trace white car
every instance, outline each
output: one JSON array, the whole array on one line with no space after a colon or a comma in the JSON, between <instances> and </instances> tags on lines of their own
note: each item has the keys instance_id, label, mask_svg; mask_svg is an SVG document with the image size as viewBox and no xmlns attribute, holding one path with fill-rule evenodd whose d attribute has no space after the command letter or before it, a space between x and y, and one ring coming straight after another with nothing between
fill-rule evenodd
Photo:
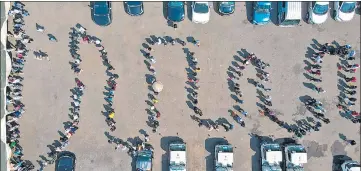
<instances>
[{"instance_id":1,"label":"white car","mask_svg":"<svg viewBox=\"0 0 361 171\"><path fill-rule=\"evenodd\" d=\"M312 1L314 2L309 2L309 6L307 14L307 18L309 23L316 24L321 24L325 22L327 20L329 12L329 2L321 1L323 2L318 2Z\"/></svg>"},{"instance_id":2,"label":"white car","mask_svg":"<svg viewBox=\"0 0 361 171\"><path fill-rule=\"evenodd\" d=\"M192 5L192 21L195 23L199 23L204 24L208 22L210 18L210 8L208 2L193 2Z\"/></svg>"},{"instance_id":3,"label":"white car","mask_svg":"<svg viewBox=\"0 0 361 171\"><path fill-rule=\"evenodd\" d=\"M334 3L334 19L338 21L350 21L354 17L356 6L356 2L337 1L336 1Z\"/></svg>"}]
</instances>

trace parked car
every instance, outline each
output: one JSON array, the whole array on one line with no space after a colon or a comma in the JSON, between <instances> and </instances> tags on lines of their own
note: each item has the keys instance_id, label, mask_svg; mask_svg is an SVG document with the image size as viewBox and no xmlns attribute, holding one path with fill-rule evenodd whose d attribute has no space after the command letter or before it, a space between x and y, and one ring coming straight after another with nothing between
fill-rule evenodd
<instances>
[{"instance_id":1,"label":"parked car","mask_svg":"<svg viewBox=\"0 0 361 171\"><path fill-rule=\"evenodd\" d=\"M327 20L329 11L329 2L324 1L320 2L312 1L313 2L308 2L308 11L306 15L307 21L312 24L321 24L325 22Z\"/></svg>"},{"instance_id":2,"label":"parked car","mask_svg":"<svg viewBox=\"0 0 361 171\"><path fill-rule=\"evenodd\" d=\"M307 153L305 147L301 145L297 144L287 144L289 145L285 145L284 151L286 163L285 165L286 167L286 171L299 170L304 170L303 164L307 163Z\"/></svg>"},{"instance_id":3,"label":"parked car","mask_svg":"<svg viewBox=\"0 0 361 171\"><path fill-rule=\"evenodd\" d=\"M152 171L152 167L153 153L152 146L149 144L145 144L144 148L141 146L140 145L141 149L139 149L136 155L136 170L139 171Z\"/></svg>"},{"instance_id":4,"label":"parked car","mask_svg":"<svg viewBox=\"0 0 361 171\"><path fill-rule=\"evenodd\" d=\"M341 165L342 171L360 171L361 169L361 165L356 161L348 160L346 161L342 164Z\"/></svg>"},{"instance_id":5,"label":"parked car","mask_svg":"<svg viewBox=\"0 0 361 171\"><path fill-rule=\"evenodd\" d=\"M233 161L234 163L233 156L233 149L232 145L228 144L222 144L222 143L215 146L215 171L233 171Z\"/></svg>"},{"instance_id":6,"label":"parked car","mask_svg":"<svg viewBox=\"0 0 361 171\"><path fill-rule=\"evenodd\" d=\"M253 3L253 18L252 23L258 25L264 25L270 22L271 4L271 2L267 1L257 1Z\"/></svg>"},{"instance_id":7,"label":"parked car","mask_svg":"<svg viewBox=\"0 0 361 171\"><path fill-rule=\"evenodd\" d=\"M281 165L283 161L282 150L280 144L275 143L271 143L263 142L262 141L260 150L261 156L261 165L262 171L282 171Z\"/></svg>"},{"instance_id":8,"label":"parked car","mask_svg":"<svg viewBox=\"0 0 361 171\"><path fill-rule=\"evenodd\" d=\"M144 12L143 2L141 1L125 1L124 3L126 11L126 13L132 16L139 16L143 14Z\"/></svg>"},{"instance_id":9,"label":"parked car","mask_svg":"<svg viewBox=\"0 0 361 171\"><path fill-rule=\"evenodd\" d=\"M91 9L92 20L98 25L102 26L106 26L112 23L112 19L111 2L105 1L96 1L90 3Z\"/></svg>"},{"instance_id":10,"label":"parked car","mask_svg":"<svg viewBox=\"0 0 361 171\"><path fill-rule=\"evenodd\" d=\"M187 166L186 163L186 144L183 142L171 142L169 146L170 155L169 158L169 171L186 171Z\"/></svg>"},{"instance_id":11,"label":"parked car","mask_svg":"<svg viewBox=\"0 0 361 171\"><path fill-rule=\"evenodd\" d=\"M167 4L167 19L173 22L179 22L184 20L185 15L185 11L184 2L180 1L169 1Z\"/></svg>"},{"instance_id":12,"label":"parked car","mask_svg":"<svg viewBox=\"0 0 361 171\"><path fill-rule=\"evenodd\" d=\"M229 15L234 13L235 9L235 2L233 1L221 1L219 2L218 3L218 12L223 15Z\"/></svg>"},{"instance_id":13,"label":"parked car","mask_svg":"<svg viewBox=\"0 0 361 171\"><path fill-rule=\"evenodd\" d=\"M354 17L356 8L356 2L338 1L334 1L334 19L337 21L350 21Z\"/></svg>"},{"instance_id":14,"label":"parked car","mask_svg":"<svg viewBox=\"0 0 361 171\"><path fill-rule=\"evenodd\" d=\"M192 5L192 21L195 23L199 23L204 24L208 22L210 18L210 10L209 3L207 2L204 1L200 2L193 2Z\"/></svg>"},{"instance_id":15,"label":"parked car","mask_svg":"<svg viewBox=\"0 0 361 171\"><path fill-rule=\"evenodd\" d=\"M301 2L281 1L279 1L277 6L278 20L278 25L282 27L290 27L294 26L299 25L300 22L302 18L301 11Z\"/></svg>"},{"instance_id":16,"label":"parked car","mask_svg":"<svg viewBox=\"0 0 361 171\"><path fill-rule=\"evenodd\" d=\"M59 153L57 160L56 161L55 167L55 171L75 171L76 161L76 159L75 155L76 154L66 151Z\"/></svg>"}]
</instances>

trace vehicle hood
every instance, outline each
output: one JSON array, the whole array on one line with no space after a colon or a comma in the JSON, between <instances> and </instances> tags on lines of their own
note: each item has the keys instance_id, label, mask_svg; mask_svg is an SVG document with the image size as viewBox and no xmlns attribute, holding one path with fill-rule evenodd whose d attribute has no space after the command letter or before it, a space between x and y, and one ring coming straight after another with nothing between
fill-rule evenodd
<instances>
[{"instance_id":1,"label":"vehicle hood","mask_svg":"<svg viewBox=\"0 0 361 171\"><path fill-rule=\"evenodd\" d=\"M128 12L132 15L141 15L143 13L142 6L135 6L131 7L133 6L128 6Z\"/></svg>"},{"instance_id":2,"label":"vehicle hood","mask_svg":"<svg viewBox=\"0 0 361 171\"><path fill-rule=\"evenodd\" d=\"M175 22L179 22L183 20L184 18L184 9L180 7L178 8L176 8L172 7L174 8L169 8L168 11L168 19Z\"/></svg>"},{"instance_id":3,"label":"vehicle hood","mask_svg":"<svg viewBox=\"0 0 361 171\"><path fill-rule=\"evenodd\" d=\"M219 7L219 11L224 14L230 14L234 12L234 6L224 5L221 4Z\"/></svg>"},{"instance_id":4,"label":"vehicle hood","mask_svg":"<svg viewBox=\"0 0 361 171\"><path fill-rule=\"evenodd\" d=\"M95 23L101 26L106 26L110 24L111 22L111 20L110 15L93 15L93 19Z\"/></svg>"},{"instance_id":5,"label":"vehicle hood","mask_svg":"<svg viewBox=\"0 0 361 171\"><path fill-rule=\"evenodd\" d=\"M192 15L192 21L196 22L197 23L207 23L209 21L210 17L210 12L202 14L203 13L199 13L193 12Z\"/></svg>"},{"instance_id":6,"label":"vehicle hood","mask_svg":"<svg viewBox=\"0 0 361 171\"><path fill-rule=\"evenodd\" d=\"M257 23L268 22L270 21L270 13L266 12L254 12L254 19Z\"/></svg>"},{"instance_id":7,"label":"vehicle hood","mask_svg":"<svg viewBox=\"0 0 361 171\"><path fill-rule=\"evenodd\" d=\"M344 13L340 11L339 10L338 17L341 21L349 21L353 19L355 12L356 11L354 11L350 13Z\"/></svg>"},{"instance_id":8,"label":"vehicle hood","mask_svg":"<svg viewBox=\"0 0 361 171\"><path fill-rule=\"evenodd\" d=\"M312 22L316 24L321 24L325 22L327 20L328 16L328 11L326 14L322 15L317 15L313 13L312 14L311 18L312 16Z\"/></svg>"}]
</instances>

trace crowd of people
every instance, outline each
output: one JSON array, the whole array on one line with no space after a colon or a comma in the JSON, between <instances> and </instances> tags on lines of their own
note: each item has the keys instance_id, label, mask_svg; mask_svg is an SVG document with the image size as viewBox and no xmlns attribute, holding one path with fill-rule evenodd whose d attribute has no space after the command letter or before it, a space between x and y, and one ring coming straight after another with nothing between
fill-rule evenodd
<instances>
[{"instance_id":1,"label":"crowd of people","mask_svg":"<svg viewBox=\"0 0 361 171\"><path fill-rule=\"evenodd\" d=\"M345 45L336 49L334 55L338 55L341 61L338 66L338 69L340 73L338 75L341 77L339 87L340 87L339 104L336 106L341 110L340 113L344 112L342 113L343 116L350 119L353 123L361 123L361 120L360 113L354 110L349 109L356 104L357 99L355 96L357 92L356 91L357 85L354 84L357 80L355 76L353 76L356 72L359 67L359 64L354 64L356 63L351 64L349 64L355 60L356 51L351 49L353 48L349 45ZM330 49L328 44L326 43L323 48L325 53L330 53ZM352 76L350 77L346 76L346 74Z\"/></svg>"},{"instance_id":2,"label":"crowd of people","mask_svg":"<svg viewBox=\"0 0 361 171\"><path fill-rule=\"evenodd\" d=\"M173 46L177 44L177 43L185 47L186 43L186 42L178 38L174 39L168 36L164 37L156 37L150 36L152 37L145 39L148 41L142 45L145 49L146 50L142 50L143 54L146 59L146 62L148 69L151 73L147 79L148 79L147 83L148 83L150 88L151 87L157 82L156 74L157 74L155 67L156 60L154 56L150 53L154 51L154 45L158 45L158 46L162 45L167 46L169 44ZM148 108L147 110L149 114L148 120L149 118L149 124L152 128L152 133L156 133L160 124L158 120L160 118L161 114L156 105L159 101L158 97L159 91L154 89L154 86L152 90L148 94L148 98L149 100L147 102L149 106L149 110Z\"/></svg>"},{"instance_id":3,"label":"crowd of people","mask_svg":"<svg viewBox=\"0 0 361 171\"><path fill-rule=\"evenodd\" d=\"M10 55L12 58L12 66L10 74L8 78L6 93L6 109L7 113L6 118L6 130L7 134L6 141L12 151L10 160L10 164L11 170L29 170L34 169L34 165L29 161L23 159L23 149L19 143L20 133L20 126L18 121L22 116L25 111L25 105L21 101L22 97L22 90L23 86L22 82L24 78L22 75L23 73L24 66L28 56L29 49L27 48L27 44L31 43L33 40L30 36L25 33L24 27L25 23L23 18L29 15L28 11L24 9L25 5L19 2L14 2L14 3L8 14L13 20L13 32L9 31L7 34L9 38L12 37L15 39L15 45L12 45L10 41L7 43L12 47L7 47L7 53L15 53L15 55Z\"/></svg>"}]
</instances>

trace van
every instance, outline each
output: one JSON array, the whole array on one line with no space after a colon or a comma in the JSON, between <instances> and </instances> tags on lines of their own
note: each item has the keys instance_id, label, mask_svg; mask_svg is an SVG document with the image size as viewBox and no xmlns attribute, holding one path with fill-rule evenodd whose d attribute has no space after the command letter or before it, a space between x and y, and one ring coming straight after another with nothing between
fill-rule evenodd
<instances>
[{"instance_id":1,"label":"van","mask_svg":"<svg viewBox=\"0 0 361 171\"><path fill-rule=\"evenodd\" d=\"M299 25L300 22L302 18L301 11L301 2L295 2L281 1L283 2L278 2L278 25L282 27L290 27L294 26Z\"/></svg>"}]
</instances>

